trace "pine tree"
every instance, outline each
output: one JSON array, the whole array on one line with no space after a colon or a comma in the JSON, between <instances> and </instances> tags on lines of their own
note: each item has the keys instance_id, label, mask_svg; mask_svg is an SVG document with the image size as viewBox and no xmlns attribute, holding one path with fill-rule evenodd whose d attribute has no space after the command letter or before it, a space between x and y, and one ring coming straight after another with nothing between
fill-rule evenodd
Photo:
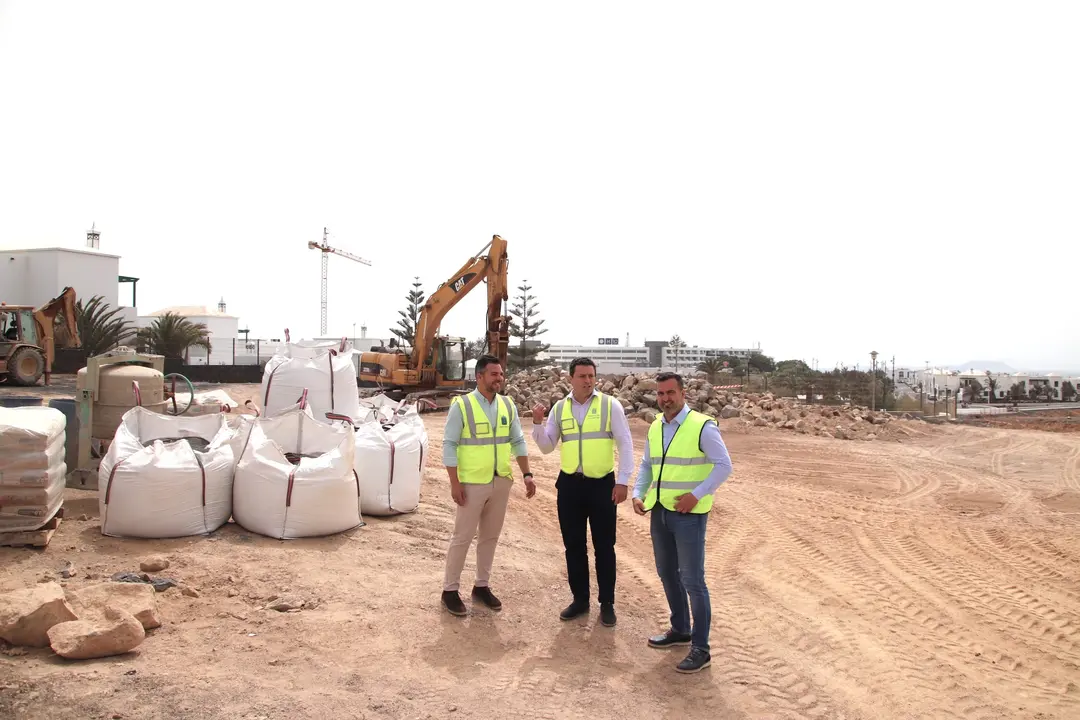
<instances>
[{"instance_id":1,"label":"pine tree","mask_svg":"<svg viewBox=\"0 0 1080 720\"><path fill-rule=\"evenodd\" d=\"M550 346L534 339L548 330L543 327L544 320L535 318L538 313L536 299L530 292L532 288L526 280L517 288L520 294L514 298L515 304L510 308L511 317L509 328L510 337L520 340L519 344L511 349L507 362L515 369L527 369L540 363L536 355L547 350Z\"/></svg>"},{"instance_id":2,"label":"pine tree","mask_svg":"<svg viewBox=\"0 0 1080 720\"><path fill-rule=\"evenodd\" d=\"M402 343L410 346L414 345L416 327L425 301L425 295L418 277L415 277L411 289L406 296L408 304L405 310L398 311L401 317L398 321L399 327L391 328L391 332L400 339Z\"/></svg>"}]
</instances>

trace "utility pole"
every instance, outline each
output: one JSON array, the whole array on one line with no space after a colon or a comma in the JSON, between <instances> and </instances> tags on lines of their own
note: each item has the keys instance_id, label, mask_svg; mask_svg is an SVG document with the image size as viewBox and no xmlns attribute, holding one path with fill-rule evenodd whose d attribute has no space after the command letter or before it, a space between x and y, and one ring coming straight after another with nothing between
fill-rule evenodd
<instances>
[{"instance_id":1,"label":"utility pole","mask_svg":"<svg viewBox=\"0 0 1080 720\"><path fill-rule=\"evenodd\" d=\"M879 353L875 350L870 353L872 360L872 377L871 400L871 411L875 410L876 402L876 359Z\"/></svg>"}]
</instances>

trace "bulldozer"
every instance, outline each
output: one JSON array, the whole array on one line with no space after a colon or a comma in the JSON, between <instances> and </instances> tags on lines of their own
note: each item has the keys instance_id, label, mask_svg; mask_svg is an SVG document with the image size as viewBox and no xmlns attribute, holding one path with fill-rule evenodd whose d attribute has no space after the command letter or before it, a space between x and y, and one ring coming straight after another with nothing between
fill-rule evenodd
<instances>
[{"instance_id":1,"label":"bulldozer","mask_svg":"<svg viewBox=\"0 0 1080 720\"><path fill-rule=\"evenodd\" d=\"M70 287L66 287L59 295L36 309L32 306L10 305L0 302L0 381L5 380L10 384L25 386L35 386L44 375L44 384L49 386L56 345L56 319L62 313L67 336L66 345L72 347L82 347L75 315L76 292Z\"/></svg>"},{"instance_id":2,"label":"bulldozer","mask_svg":"<svg viewBox=\"0 0 1080 720\"><path fill-rule=\"evenodd\" d=\"M424 400L427 407L446 407L454 395L467 392L465 338L438 335L442 319L463 297L482 282L487 282L487 350L505 366L508 354L510 317L503 312L504 304L508 299L508 266L507 241L495 234L491 241L475 254L428 298L417 321L411 350L379 348L361 354L358 381L361 388L375 388L394 399L409 402Z\"/></svg>"}]
</instances>

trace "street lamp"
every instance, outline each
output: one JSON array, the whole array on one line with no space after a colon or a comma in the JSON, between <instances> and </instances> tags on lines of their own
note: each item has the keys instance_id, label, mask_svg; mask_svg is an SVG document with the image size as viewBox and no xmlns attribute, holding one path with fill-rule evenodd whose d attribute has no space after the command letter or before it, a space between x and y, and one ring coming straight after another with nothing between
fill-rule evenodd
<instances>
[{"instance_id":1,"label":"street lamp","mask_svg":"<svg viewBox=\"0 0 1080 720\"><path fill-rule=\"evenodd\" d=\"M987 393L987 402L988 406L991 404L992 392L990 381L991 375L991 371L987 370L985 372L987 379L986 391Z\"/></svg>"},{"instance_id":2,"label":"street lamp","mask_svg":"<svg viewBox=\"0 0 1080 720\"><path fill-rule=\"evenodd\" d=\"M879 353L875 350L870 353L872 360L872 381L871 404L871 410L875 410L876 388L876 359Z\"/></svg>"}]
</instances>

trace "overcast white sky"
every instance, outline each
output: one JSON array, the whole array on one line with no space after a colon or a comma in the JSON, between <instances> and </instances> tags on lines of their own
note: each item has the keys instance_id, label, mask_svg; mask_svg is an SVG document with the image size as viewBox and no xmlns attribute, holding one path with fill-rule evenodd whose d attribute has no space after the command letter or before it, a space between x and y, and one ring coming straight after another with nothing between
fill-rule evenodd
<instances>
[{"instance_id":1,"label":"overcast white sky","mask_svg":"<svg viewBox=\"0 0 1080 720\"><path fill-rule=\"evenodd\" d=\"M81 245L92 221L102 233L102 250L122 254L121 273L139 276L139 311L225 300L255 337L314 336L319 330L319 254L305 247L328 226L331 243L373 261L371 268L331 256L329 334L349 335L366 320L369 334L386 338L414 274L432 291L497 232L509 241L511 284L530 280L552 343L593 343L601 336L664 339L677 332L692 345L760 346L773 357L866 364L872 348L904 365L998 359L1019 367L1080 367L1074 286L1080 267L1080 42L1080 2L548 3L198 2L0 2L0 246ZM484 331L482 285L448 316L442 331L474 338Z\"/></svg>"}]
</instances>

